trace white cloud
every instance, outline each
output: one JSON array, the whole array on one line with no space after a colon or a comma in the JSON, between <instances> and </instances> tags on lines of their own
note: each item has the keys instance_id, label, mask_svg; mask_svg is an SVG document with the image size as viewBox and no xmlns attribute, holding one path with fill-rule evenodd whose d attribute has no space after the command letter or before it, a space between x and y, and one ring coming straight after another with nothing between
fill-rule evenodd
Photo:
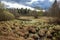
<instances>
[{"instance_id":1,"label":"white cloud","mask_svg":"<svg viewBox=\"0 0 60 40\"><path fill-rule=\"evenodd\" d=\"M41 1L42 2L46 0L32 0L31 2Z\"/></svg>"},{"instance_id":2,"label":"white cloud","mask_svg":"<svg viewBox=\"0 0 60 40\"><path fill-rule=\"evenodd\" d=\"M40 0L42 2L46 0Z\"/></svg>"},{"instance_id":3,"label":"white cloud","mask_svg":"<svg viewBox=\"0 0 60 40\"><path fill-rule=\"evenodd\" d=\"M31 2L27 2L26 4L33 4L31 3L35 2L39 0L31 0Z\"/></svg>"},{"instance_id":4,"label":"white cloud","mask_svg":"<svg viewBox=\"0 0 60 40\"><path fill-rule=\"evenodd\" d=\"M49 0L49 2L54 2L56 0Z\"/></svg>"},{"instance_id":5,"label":"white cloud","mask_svg":"<svg viewBox=\"0 0 60 40\"><path fill-rule=\"evenodd\" d=\"M31 0L31 3L38 1L39 0Z\"/></svg>"},{"instance_id":6,"label":"white cloud","mask_svg":"<svg viewBox=\"0 0 60 40\"><path fill-rule=\"evenodd\" d=\"M27 6L21 4L15 3L8 2L4 1L0 1L3 3L9 7L7 8L24 8L25 9L26 8L32 10L41 11L45 12L45 10L38 10L34 8ZM36 1L38 0L34 0Z\"/></svg>"},{"instance_id":7,"label":"white cloud","mask_svg":"<svg viewBox=\"0 0 60 40\"><path fill-rule=\"evenodd\" d=\"M36 10L34 8L27 6L21 4L15 3L8 2L4 1L1 2L4 3L4 4L10 6L7 8L25 8L23 9L28 8L26 9Z\"/></svg>"},{"instance_id":8,"label":"white cloud","mask_svg":"<svg viewBox=\"0 0 60 40\"><path fill-rule=\"evenodd\" d=\"M46 0L31 0L31 2L27 2L26 4L33 4L31 3L39 1L42 2Z\"/></svg>"}]
</instances>

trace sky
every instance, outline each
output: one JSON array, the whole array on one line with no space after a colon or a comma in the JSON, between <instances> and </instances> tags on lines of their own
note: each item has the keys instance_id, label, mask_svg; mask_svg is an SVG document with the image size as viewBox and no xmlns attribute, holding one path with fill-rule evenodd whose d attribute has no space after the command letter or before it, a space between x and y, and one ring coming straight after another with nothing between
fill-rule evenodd
<instances>
[{"instance_id":1,"label":"sky","mask_svg":"<svg viewBox=\"0 0 60 40\"><path fill-rule=\"evenodd\" d=\"M33 11L34 7L39 7L45 9L50 8L48 7L52 7L51 6L54 2L54 0L0 0L1 2L5 4L7 8L25 8L32 9Z\"/></svg>"}]
</instances>

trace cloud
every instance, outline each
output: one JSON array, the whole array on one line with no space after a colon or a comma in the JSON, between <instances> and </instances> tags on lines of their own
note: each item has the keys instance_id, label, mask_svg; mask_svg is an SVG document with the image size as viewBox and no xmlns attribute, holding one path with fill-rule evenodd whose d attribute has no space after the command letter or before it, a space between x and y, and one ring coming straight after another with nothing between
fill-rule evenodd
<instances>
[{"instance_id":1,"label":"cloud","mask_svg":"<svg viewBox=\"0 0 60 40\"><path fill-rule=\"evenodd\" d=\"M46 0L40 0L42 2Z\"/></svg>"},{"instance_id":2,"label":"cloud","mask_svg":"<svg viewBox=\"0 0 60 40\"><path fill-rule=\"evenodd\" d=\"M22 3L30 2L32 0L1 0L4 1L11 2Z\"/></svg>"},{"instance_id":3,"label":"cloud","mask_svg":"<svg viewBox=\"0 0 60 40\"><path fill-rule=\"evenodd\" d=\"M36 1L39 1L37 0L31 0L32 3Z\"/></svg>"},{"instance_id":4,"label":"cloud","mask_svg":"<svg viewBox=\"0 0 60 40\"><path fill-rule=\"evenodd\" d=\"M8 8L24 8L25 10L25 8L33 10L36 10L34 8L27 6L21 4L15 3L8 2L4 1L1 2L8 6Z\"/></svg>"},{"instance_id":5,"label":"cloud","mask_svg":"<svg viewBox=\"0 0 60 40\"><path fill-rule=\"evenodd\" d=\"M26 2L26 4L38 3L38 1L43 2L46 0L31 0L30 2Z\"/></svg>"},{"instance_id":6,"label":"cloud","mask_svg":"<svg viewBox=\"0 0 60 40\"><path fill-rule=\"evenodd\" d=\"M35 2L39 0L31 0L30 2L26 2L26 4L33 4L31 3Z\"/></svg>"},{"instance_id":7,"label":"cloud","mask_svg":"<svg viewBox=\"0 0 60 40\"><path fill-rule=\"evenodd\" d=\"M53 4L54 0L0 0L5 2L7 3L4 5L9 4L6 6L11 7L17 8L16 7L15 5L17 5L18 8L23 7L21 6L25 6L22 8L26 8L27 7L30 8L38 6L42 8L48 8ZM13 5L13 6L12 7L12 5ZM30 6L31 7L29 7L29 6Z\"/></svg>"},{"instance_id":8,"label":"cloud","mask_svg":"<svg viewBox=\"0 0 60 40\"><path fill-rule=\"evenodd\" d=\"M49 0L49 2L54 2L56 0Z\"/></svg>"}]
</instances>

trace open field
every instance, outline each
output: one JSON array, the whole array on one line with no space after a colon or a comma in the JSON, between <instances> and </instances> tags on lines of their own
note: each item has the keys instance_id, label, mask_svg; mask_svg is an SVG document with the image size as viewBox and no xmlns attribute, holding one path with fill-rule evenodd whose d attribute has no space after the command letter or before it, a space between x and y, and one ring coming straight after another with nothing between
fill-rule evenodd
<instances>
[{"instance_id":1,"label":"open field","mask_svg":"<svg viewBox=\"0 0 60 40\"><path fill-rule=\"evenodd\" d=\"M0 40L59 40L60 38L60 25L54 24L49 24L48 21L49 23L49 18L47 17L40 17L42 18L34 19L28 18L32 21L21 20L17 20L7 21L1 21L0 24Z\"/></svg>"}]
</instances>

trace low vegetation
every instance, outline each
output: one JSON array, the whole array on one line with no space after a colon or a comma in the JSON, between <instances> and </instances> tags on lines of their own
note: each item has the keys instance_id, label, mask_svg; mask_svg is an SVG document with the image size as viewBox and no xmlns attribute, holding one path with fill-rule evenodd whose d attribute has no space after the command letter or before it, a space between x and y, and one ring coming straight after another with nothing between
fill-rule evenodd
<instances>
[{"instance_id":1,"label":"low vegetation","mask_svg":"<svg viewBox=\"0 0 60 40\"><path fill-rule=\"evenodd\" d=\"M19 20L7 21L1 21L0 24L0 39L3 40L10 40L8 39L13 40L59 40L60 38L60 25L54 24L49 24L47 23L43 20L37 20L37 22L35 18L34 20L30 21L23 21ZM34 21L35 19L35 23Z\"/></svg>"},{"instance_id":2,"label":"low vegetation","mask_svg":"<svg viewBox=\"0 0 60 40\"><path fill-rule=\"evenodd\" d=\"M4 12L0 13L0 21L4 21L11 20L15 18L14 15L6 11L2 11Z\"/></svg>"}]
</instances>

